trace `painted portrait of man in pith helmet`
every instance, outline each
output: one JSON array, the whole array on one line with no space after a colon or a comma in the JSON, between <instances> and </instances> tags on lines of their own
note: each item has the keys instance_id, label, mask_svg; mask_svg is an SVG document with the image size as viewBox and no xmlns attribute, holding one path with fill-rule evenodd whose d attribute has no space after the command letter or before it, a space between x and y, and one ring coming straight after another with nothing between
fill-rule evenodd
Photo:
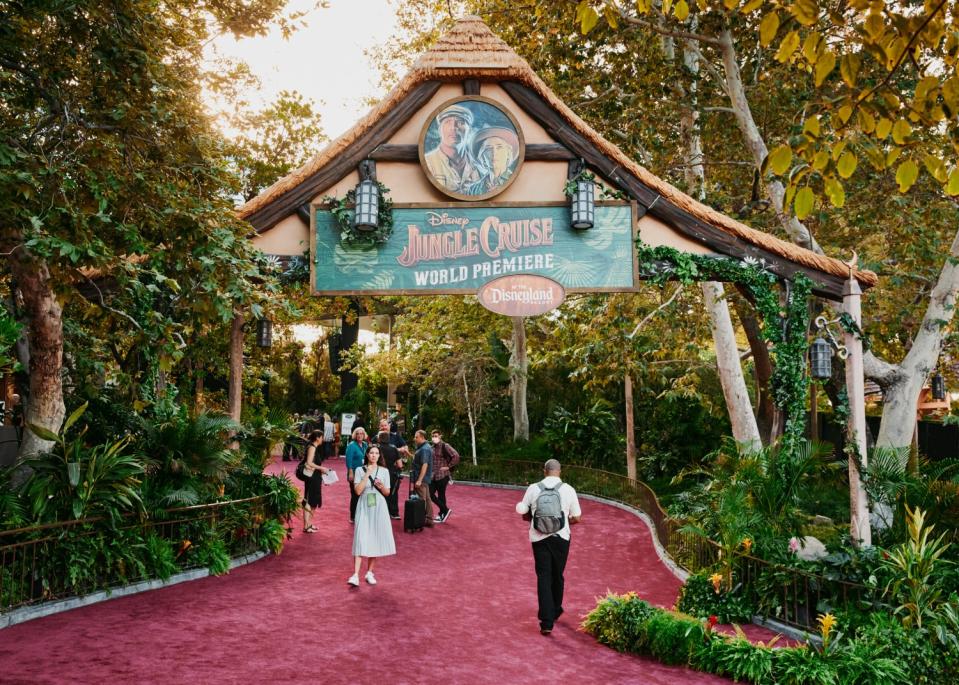
<instances>
[{"instance_id":1,"label":"painted portrait of man in pith helmet","mask_svg":"<svg viewBox=\"0 0 959 685\"><path fill-rule=\"evenodd\" d=\"M498 103L478 95L453 100L443 104L429 117L421 135L420 154L422 165L431 183L445 194L460 199L476 200L494 196L506 188L512 181L520 166L524 151L522 134L518 124L509 112Z\"/></svg>"}]
</instances>

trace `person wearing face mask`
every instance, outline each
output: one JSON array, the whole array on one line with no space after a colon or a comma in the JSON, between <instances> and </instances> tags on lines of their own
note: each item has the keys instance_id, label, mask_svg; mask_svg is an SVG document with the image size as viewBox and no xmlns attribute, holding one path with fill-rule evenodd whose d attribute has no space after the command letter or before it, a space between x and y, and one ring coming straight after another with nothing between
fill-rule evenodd
<instances>
[{"instance_id":1,"label":"person wearing face mask","mask_svg":"<svg viewBox=\"0 0 959 685\"><path fill-rule=\"evenodd\" d=\"M458 464L460 460L460 455L452 446L442 440L442 433L438 430L433 430L431 436L433 456L433 475L429 485L430 500L439 507L439 515L435 518L436 522L443 523L449 518L451 511L447 504L446 495L446 490L451 481L451 472Z\"/></svg>"}]
</instances>

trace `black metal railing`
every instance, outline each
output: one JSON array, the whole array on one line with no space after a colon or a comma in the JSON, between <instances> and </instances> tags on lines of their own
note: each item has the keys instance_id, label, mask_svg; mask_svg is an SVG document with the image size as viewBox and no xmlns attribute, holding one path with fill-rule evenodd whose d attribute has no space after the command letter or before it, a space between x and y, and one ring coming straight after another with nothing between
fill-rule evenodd
<instances>
[{"instance_id":1,"label":"black metal railing","mask_svg":"<svg viewBox=\"0 0 959 685\"><path fill-rule=\"evenodd\" d=\"M152 517L128 515L116 521L95 517L0 531L0 613L25 606L83 595L210 565L206 542L215 538L231 558L257 550L257 529L265 521L266 495L244 499L167 509Z\"/></svg>"}]
</instances>

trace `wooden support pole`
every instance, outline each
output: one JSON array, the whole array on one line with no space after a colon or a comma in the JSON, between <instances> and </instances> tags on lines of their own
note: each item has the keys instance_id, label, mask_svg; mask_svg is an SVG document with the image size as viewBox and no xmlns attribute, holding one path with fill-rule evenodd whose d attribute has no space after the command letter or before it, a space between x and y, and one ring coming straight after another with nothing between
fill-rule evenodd
<instances>
[{"instance_id":1,"label":"wooden support pole","mask_svg":"<svg viewBox=\"0 0 959 685\"><path fill-rule=\"evenodd\" d=\"M858 453L863 469L867 466L866 418L865 411L863 353L862 340L853 332L845 331L844 336L844 343L849 353L846 362L846 382L850 413L847 426L847 444L854 446ZM848 465L850 488L850 536L857 546L871 546L871 533L868 502L856 459L850 457ZM861 326L861 288L851 273L843 290L843 310L850 316L857 326Z\"/></svg>"},{"instance_id":2,"label":"wooden support pole","mask_svg":"<svg viewBox=\"0 0 959 685\"><path fill-rule=\"evenodd\" d=\"M637 476L636 449L634 419L632 379L629 368L627 368L625 378L625 403L627 443L627 474L630 481L635 481Z\"/></svg>"},{"instance_id":3,"label":"wooden support pole","mask_svg":"<svg viewBox=\"0 0 959 685\"><path fill-rule=\"evenodd\" d=\"M243 334L244 316L241 308L235 308L231 328L229 362L228 414L233 421L239 422L241 418L242 400L243 352Z\"/></svg>"}]
</instances>

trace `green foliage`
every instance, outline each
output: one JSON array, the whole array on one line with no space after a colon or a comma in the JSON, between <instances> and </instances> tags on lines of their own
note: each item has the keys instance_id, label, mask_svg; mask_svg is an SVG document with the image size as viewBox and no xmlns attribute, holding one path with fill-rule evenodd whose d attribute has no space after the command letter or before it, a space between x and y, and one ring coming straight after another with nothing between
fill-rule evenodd
<instances>
[{"instance_id":1,"label":"green foliage","mask_svg":"<svg viewBox=\"0 0 959 685\"><path fill-rule=\"evenodd\" d=\"M691 653L695 646L704 639L703 623L677 613L660 610L653 613L645 624L646 636L644 641L649 653L663 663L668 664L685 664L689 662Z\"/></svg>"},{"instance_id":2,"label":"green foliage","mask_svg":"<svg viewBox=\"0 0 959 685\"><path fill-rule=\"evenodd\" d=\"M822 658L816 650L806 647L800 647L789 649L780 649L775 652L774 665L777 681L787 685L839 685L838 676L833 662Z\"/></svg>"},{"instance_id":3,"label":"green foliage","mask_svg":"<svg viewBox=\"0 0 959 685\"><path fill-rule=\"evenodd\" d=\"M43 521L77 519L103 515L116 522L123 513L142 509L139 487L144 471L143 462L126 452L131 439L123 438L110 444L88 445L85 439L86 428L73 437L67 436L87 407L83 405L67 418L60 433L55 434L38 426L29 427L41 437L54 442L53 449L26 461L32 472L25 489L33 517Z\"/></svg>"},{"instance_id":4,"label":"green foliage","mask_svg":"<svg viewBox=\"0 0 959 685\"><path fill-rule=\"evenodd\" d=\"M231 560L225 541L214 532L210 532L196 549L195 553L195 559L199 565L208 569L212 575L221 575L229 573Z\"/></svg>"},{"instance_id":5,"label":"green foliage","mask_svg":"<svg viewBox=\"0 0 959 685\"><path fill-rule=\"evenodd\" d=\"M274 445L297 436L292 416L284 409L276 407L268 407L249 412L238 435L248 468L260 474L271 460L271 450Z\"/></svg>"},{"instance_id":6,"label":"green foliage","mask_svg":"<svg viewBox=\"0 0 959 685\"><path fill-rule=\"evenodd\" d=\"M903 626L922 629L924 619L932 618L941 602L942 588L936 575L936 566L939 559L948 549L950 545L944 542L944 534L934 539L930 537L934 527L925 523L925 512L917 508L911 510L907 508L909 540L890 550L883 563L895 571L894 575L886 588L886 594L899 603L896 613L904 615Z\"/></svg>"},{"instance_id":7,"label":"green foliage","mask_svg":"<svg viewBox=\"0 0 959 685\"><path fill-rule=\"evenodd\" d=\"M557 407L549 418L545 421L542 434L550 448L562 462L576 463L607 470L618 470L623 462L624 440L618 428L617 418L605 401L598 401L591 405L570 411L561 406Z\"/></svg>"},{"instance_id":8,"label":"green foliage","mask_svg":"<svg viewBox=\"0 0 959 685\"><path fill-rule=\"evenodd\" d=\"M274 554L280 554L282 550L287 536L287 532L281 522L275 519L267 519L260 527L258 531L258 538L261 548Z\"/></svg>"},{"instance_id":9,"label":"green foliage","mask_svg":"<svg viewBox=\"0 0 959 685\"><path fill-rule=\"evenodd\" d=\"M290 516L298 510L301 497L300 491L290 479L289 475L285 472L277 475L262 476L263 492L267 497L266 502L270 514L279 518L285 518Z\"/></svg>"},{"instance_id":10,"label":"green foliage","mask_svg":"<svg viewBox=\"0 0 959 685\"><path fill-rule=\"evenodd\" d=\"M150 534L144 540L150 570L155 577L165 581L178 570L173 548L171 541L155 534Z\"/></svg>"},{"instance_id":11,"label":"green foliage","mask_svg":"<svg viewBox=\"0 0 959 685\"><path fill-rule=\"evenodd\" d=\"M730 591L722 587L718 593L706 573L697 573L689 576L680 591L677 607L679 611L701 619L716 616L720 623L734 623L751 622L755 609L750 601L736 590Z\"/></svg>"},{"instance_id":12,"label":"green foliage","mask_svg":"<svg viewBox=\"0 0 959 685\"><path fill-rule=\"evenodd\" d=\"M647 634L647 623L658 610L639 598L633 592L622 595L608 594L585 618L582 626L585 631L591 634L600 642L621 652L626 652L641 649L640 645L645 645Z\"/></svg>"},{"instance_id":13,"label":"green foliage","mask_svg":"<svg viewBox=\"0 0 959 685\"><path fill-rule=\"evenodd\" d=\"M0 306L0 377L18 370L19 364L16 360L13 349L20 336L22 327L18 322L14 320L5 306Z\"/></svg>"},{"instance_id":14,"label":"green foliage","mask_svg":"<svg viewBox=\"0 0 959 685\"><path fill-rule=\"evenodd\" d=\"M715 646L711 655L715 659L716 673L730 676L735 680L761 684L770 682L772 678L774 651L770 648L753 645L749 640L741 637L729 640L713 640Z\"/></svg>"}]
</instances>

